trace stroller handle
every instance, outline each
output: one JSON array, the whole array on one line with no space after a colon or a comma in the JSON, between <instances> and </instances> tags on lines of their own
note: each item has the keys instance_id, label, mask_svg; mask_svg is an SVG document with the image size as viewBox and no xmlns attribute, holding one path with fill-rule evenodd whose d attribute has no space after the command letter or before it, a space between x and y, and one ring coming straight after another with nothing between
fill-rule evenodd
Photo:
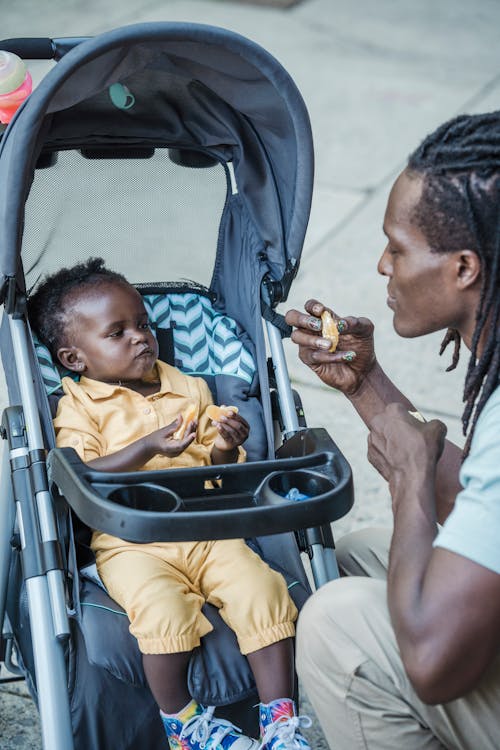
<instances>
[{"instance_id":1,"label":"stroller handle","mask_svg":"<svg viewBox=\"0 0 500 750\"><path fill-rule=\"evenodd\" d=\"M70 37L51 39L52 38L15 38L0 40L0 50L14 53L23 59L40 60L59 60L71 49L87 39L89 37Z\"/></svg>"}]
</instances>

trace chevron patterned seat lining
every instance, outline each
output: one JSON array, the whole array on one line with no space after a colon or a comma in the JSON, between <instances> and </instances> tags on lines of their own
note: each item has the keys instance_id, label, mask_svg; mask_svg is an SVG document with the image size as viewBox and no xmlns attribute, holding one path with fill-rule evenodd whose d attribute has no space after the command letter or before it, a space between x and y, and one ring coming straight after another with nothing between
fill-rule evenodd
<instances>
[{"instance_id":1,"label":"chevron patterned seat lining","mask_svg":"<svg viewBox=\"0 0 500 750\"><path fill-rule=\"evenodd\" d=\"M237 377L250 384L254 377L256 368L252 355L245 347L240 338L240 329L234 320L214 310L210 299L206 296L193 293L177 293L173 294L152 294L144 295L144 301L154 332L156 328L173 329L175 365L184 372L198 376L223 374ZM57 392L61 387L61 378L68 375L77 379L76 375L54 364L48 348L34 336L35 349L47 395Z\"/></svg>"}]
</instances>

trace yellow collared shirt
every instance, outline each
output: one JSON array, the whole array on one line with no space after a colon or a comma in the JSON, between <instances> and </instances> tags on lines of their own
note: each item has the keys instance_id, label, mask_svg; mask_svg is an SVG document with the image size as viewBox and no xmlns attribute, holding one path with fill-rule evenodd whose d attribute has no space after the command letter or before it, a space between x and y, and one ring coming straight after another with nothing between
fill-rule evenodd
<instances>
[{"instance_id":1,"label":"yellow collared shirt","mask_svg":"<svg viewBox=\"0 0 500 750\"><path fill-rule=\"evenodd\" d=\"M154 377L160 380L159 392L144 396L129 388L105 383L84 377L76 384L70 377L63 378L64 395L60 400L54 424L57 447L73 447L85 463L102 456L114 453L140 438L171 423L193 403L198 409L198 425L196 438L182 454L172 458L161 455L154 456L141 468L145 470L211 465L210 454L218 432L206 415L206 409L213 401L210 390L202 378L187 376L175 368L158 360ZM245 452L240 446L238 461L245 461Z\"/></svg>"}]
</instances>

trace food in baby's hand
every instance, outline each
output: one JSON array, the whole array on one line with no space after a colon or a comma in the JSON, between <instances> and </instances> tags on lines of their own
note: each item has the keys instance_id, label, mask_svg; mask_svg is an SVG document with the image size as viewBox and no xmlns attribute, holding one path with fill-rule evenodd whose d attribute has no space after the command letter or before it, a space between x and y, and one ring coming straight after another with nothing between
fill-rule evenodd
<instances>
[{"instance_id":1,"label":"food in baby's hand","mask_svg":"<svg viewBox=\"0 0 500 750\"><path fill-rule=\"evenodd\" d=\"M173 435L172 434L173 439L180 440L183 438L187 428L190 422L194 420L197 416L197 406L190 404L187 409L183 416L183 420L180 426Z\"/></svg>"},{"instance_id":2,"label":"food in baby's hand","mask_svg":"<svg viewBox=\"0 0 500 750\"><path fill-rule=\"evenodd\" d=\"M322 337L331 340L331 345L328 351L332 353L336 350L338 344L339 338L338 328L335 320L332 315L328 310L324 310L321 315L322 325Z\"/></svg>"},{"instance_id":3,"label":"food in baby's hand","mask_svg":"<svg viewBox=\"0 0 500 750\"><path fill-rule=\"evenodd\" d=\"M222 416L229 416L233 413L238 413L238 408L234 406L227 406L223 405L219 406L212 404L207 407L206 413L209 418L214 421L219 421Z\"/></svg>"}]
</instances>

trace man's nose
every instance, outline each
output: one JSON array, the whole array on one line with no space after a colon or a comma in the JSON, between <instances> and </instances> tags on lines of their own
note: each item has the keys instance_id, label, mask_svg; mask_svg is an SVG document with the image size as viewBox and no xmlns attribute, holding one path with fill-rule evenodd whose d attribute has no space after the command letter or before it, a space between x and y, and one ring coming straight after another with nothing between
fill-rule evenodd
<instances>
[{"instance_id":1,"label":"man's nose","mask_svg":"<svg viewBox=\"0 0 500 750\"><path fill-rule=\"evenodd\" d=\"M377 270L380 275L387 276L391 275L391 268L390 257L388 251L388 246L386 246L378 262L377 266Z\"/></svg>"}]
</instances>

